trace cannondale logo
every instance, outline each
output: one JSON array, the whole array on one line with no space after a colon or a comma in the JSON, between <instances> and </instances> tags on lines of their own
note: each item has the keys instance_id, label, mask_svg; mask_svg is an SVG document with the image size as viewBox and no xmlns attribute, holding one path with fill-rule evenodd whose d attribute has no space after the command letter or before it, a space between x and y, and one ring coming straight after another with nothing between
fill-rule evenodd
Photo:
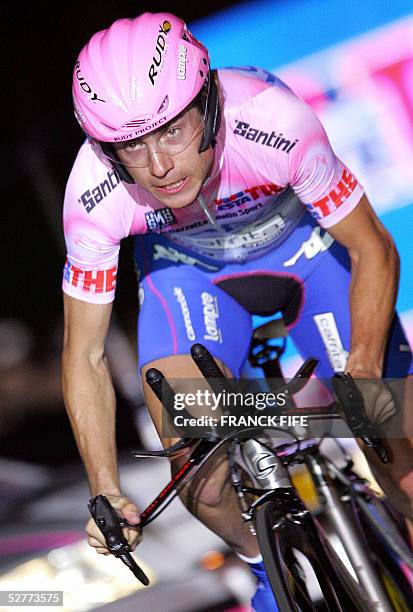
<instances>
[{"instance_id":1,"label":"cannondale logo","mask_svg":"<svg viewBox=\"0 0 413 612\"><path fill-rule=\"evenodd\" d=\"M277 470L278 465L277 458L271 454L263 453L254 458L254 462L255 472L258 479L264 479L272 473Z\"/></svg>"}]
</instances>

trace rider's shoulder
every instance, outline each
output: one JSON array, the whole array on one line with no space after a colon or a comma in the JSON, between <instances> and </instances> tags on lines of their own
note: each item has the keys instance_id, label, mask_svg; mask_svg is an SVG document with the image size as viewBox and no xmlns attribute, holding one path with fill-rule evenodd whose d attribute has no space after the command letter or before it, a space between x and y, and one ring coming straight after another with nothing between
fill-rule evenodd
<instances>
[{"instance_id":1,"label":"rider's shoulder","mask_svg":"<svg viewBox=\"0 0 413 612\"><path fill-rule=\"evenodd\" d=\"M88 214L99 204L105 200L113 198L122 191L122 182L116 170L97 156L88 140L85 140L79 149L67 180L65 190L65 204L67 205L73 202L80 203Z\"/></svg>"},{"instance_id":2,"label":"rider's shoulder","mask_svg":"<svg viewBox=\"0 0 413 612\"><path fill-rule=\"evenodd\" d=\"M86 139L80 147L75 158L67 181L67 185L91 185L95 182L103 181L113 175L119 184L120 180L110 163L106 163L98 156L88 140Z\"/></svg>"},{"instance_id":3,"label":"rider's shoulder","mask_svg":"<svg viewBox=\"0 0 413 612\"><path fill-rule=\"evenodd\" d=\"M223 99L224 113L228 115L245 111L263 121L272 120L276 114L278 123L292 125L308 121L314 113L310 106L285 82L275 74L263 68L252 66L234 67L219 69L218 74Z\"/></svg>"},{"instance_id":4,"label":"rider's shoulder","mask_svg":"<svg viewBox=\"0 0 413 612\"><path fill-rule=\"evenodd\" d=\"M269 71L264 68L255 66L239 66L235 67L229 67L219 68L217 71L219 78L227 84L233 83L235 85L242 83L247 88L258 91L274 86L277 87L281 87L287 90L291 91L287 84L278 77L274 73Z\"/></svg>"}]
</instances>

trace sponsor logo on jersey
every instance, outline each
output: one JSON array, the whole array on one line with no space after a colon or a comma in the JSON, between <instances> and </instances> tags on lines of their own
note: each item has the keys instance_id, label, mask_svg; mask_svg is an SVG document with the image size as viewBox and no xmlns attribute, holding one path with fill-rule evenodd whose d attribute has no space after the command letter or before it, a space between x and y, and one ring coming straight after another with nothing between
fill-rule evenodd
<instances>
[{"instance_id":1,"label":"sponsor logo on jersey","mask_svg":"<svg viewBox=\"0 0 413 612\"><path fill-rule=\"evenodd\" d=\"M171 209L167 207L164 208L145 213L145 218L147 226L149 231L158 231L169 226L173 225L176 221L175 217Z\"/></svg>"},{"instance_id":2,"label":"sponsor logo on jersey","mask_svg":"<svg viewBox=\"0 0 413 612\"><path fill-rule=\"evenodd\" d=\"M191 319L189 310L186 298L184 293L181 287L175 286L173 290L175 296L180 306L183 318L187 336L189 340L194 341L195 339L195 334Z\"/></svg>"},{"instance_id":3,"label":"sponsor logo on jersey","mask_svg":"<svg viewBox=\"0 0 413 612\"><path fill-rule=\"evenodd\" d=\"M281 235L285 227L285 221L281 215L275 214L258 225L252 224L238 232L230 233L223 235L209 236L209 235L198 237L194 239L198 249L202 250L207 256L215 258L221 256L223 251L230 250L239 250L240 259L244 259L251 250L264 246L273 242L277 237ZM243 249L245 255L240 255Z\"/></svg>"},{"instance_id":4,"label":"sponsor logo on jersey","mask_svg":"<svg viewBox=\"0 0 413 612\"><path fill-rule=\"evenodd\" d=\"M78 60L75 65L75 72L76 78L79 83L80 88L88 95L91 101L107 102L103 99L99 98L97 93L93 91L90 85L86 81L84 77L81 72L80 61Z\"/></svg>"},{"instance_id":5,"label":"sponsor logo on jersey","mask_svg":"<svg viewBox=\"0 0 413 612\"><path fill-rule=\"evenodd\" d=\"M278 193L285 188L272 183L264 184L265 185L254 186L241 191L228 197L221 198L214 201L219 211L228 210L242 205L250 201L254 201L263 196L267 197Z\"/></svg>"},{"instance_id":6,"label":"sponsor logo on jersey","mask_svg":"<svg viewBox=\"0 0 413 612\"><path fill-rule=\"evenodd\" d=\"M162 25L159 25L159 29L154 54L152 59L153 61L149 69L148 75L151 83L154 87L157 76L162 69L162 67L167 45L167 36L171 29L171 24L169 21L165 20Z\"/></svg>"},{"instance_id":7,"label":"sponsor logo on jersey","mask_svg":"<svg viewBox=\"0 0 413 612\"><path fill-rule=\"evenodd\" d=\"M218 301L216 297L207 292L203 292L201 296L205 329L204 339L216 342L222 343L222 334L217 322L219 318L219 314Z\"/></svg>"},{"instance_id":8,"label":"sponsor logo on jersey","mask_svg":"<svg viewBox=\"0 0 413 612\"><path fill-rule=\"evenodd\" d=\"M326 250L334 243L334 239L331 235L324 231L323 235L321 235L323 230L319 227L313 228L313 230L309 239L303 242L301 246L295 254L288 260L282 264L286 267L294 266L302 255L309 260L313 258L320 253Z\"/></svg>"},{"instance_id":9,"label":"sponsor logo on jersey","mask_svg":"<svg viewBox=\"0 0 413 612\"><path fill-rule=\"evenodd\" d=\"M233 133L246 139L265 146L277 149L280 149L286 153L289 154L298 142L298 139L292 140L284 137L283 133L277 133L273 131L271 133L262 131L251 126L246 122L236 120L236 126Z\"/></svg>"},{"instance_id":10,"label":"sponsor logo on jersey","mask_svg":"<svg viewBox=\"0 0 413 612\"><path fill-rule=\"evenodd\" d=\"M184 232L197 228L204 226L208 224L208 220L198 220L193 223L168 230L168 233L172 234L177 233Z\"/></svg>"},{"instance_id":11,"label":"sponsor logo on jersey","mask_svg":"<svg viewBox=\"0 0 413 612\"><path fill-rule=\"evenodd\" d=\"M98 204L113 191L121 181L120 177L116 171L112 170L107 172L107 178L91 190L89 189L82 194L78 200L79 203L82 203L87 213L90 213L95 207Z\"/></svg>"},{"instance_id":12,"label":"sponsor logo on jersey","mask_svg":"<svg viewBox=\"0 0 413 612\"><path fill-rule=\"evenodd\" d=\"M206 263L194 257L181 252L176 249L172 247L166 247L159 244L155 244L154 247L153 259L156 260L161 259L165 259L176 263L180 263L188 265L197 266L209 270L215 271L219 269L219 267Z\"/></svg>"},{"instance_id":13,"label":"sponsor logo on jersey","mask_svg":"<svg viewBox=\"0 0 413 612\"><path fill-rule=\"evenodd\" d=\"M331 366L335 372L344 372L348 354L348 352L344 350L340 336L337 327L334 316L332 312L326 312L313 317L325 346L326 350Z\"/></svg>"},{"instance_id":14,"label":"sponsor logo on jersey","mask_svg":"<svg viewBox=\"0 0 413 612\"><path fill-rule=\"evenodd\" d=\"M76 266L67 258L64 269L64 278L66 282L75 287L80 288L83 292L90 293L105 293L113 291L116 286L117 267L116 266L106 269L83 269Z\"/></svg>"},{"instance_id":15,"label":"sponsor logo on jersey","mask_svg":"<svg viewBox=\"0 0 413 612\"><path fill-rule=\"evenodd\" d=\"M332 190L327 195L316 202L312 203L311 212L314 217L319 219L326 216L338 208L344 203L354 190L358 184L357 180L347 168L343 168L342 175L336 187Z\"/></svg>"},{"instance_id":16,"label":"sponsor logo on jersey","mask_svg":"<svg viewBox=\"0 0 413 612\"><path fill-rule=\"evenodd\" d=\"M184 80L186 79L186 75L187 53L187 49L182 43L179 45L178 56L178 71L177 78L180 80Z\"/></svg>"}]
</instances>

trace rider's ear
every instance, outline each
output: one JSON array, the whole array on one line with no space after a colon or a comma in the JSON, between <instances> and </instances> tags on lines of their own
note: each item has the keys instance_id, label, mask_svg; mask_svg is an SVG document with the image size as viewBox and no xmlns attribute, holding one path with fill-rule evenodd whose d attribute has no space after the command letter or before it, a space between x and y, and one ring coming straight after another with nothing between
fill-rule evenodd
<instances>
[{"instance_id":1,"label":"rider's ear","mask_svg":"<svg viewBox=\"0 0 413 612\"><path fill-rule=\"evenodd\" d=\"M111 143L107 143L101 142L100 145L104 154L109 158L114 169L118 174L121 180L132 185L135 181L129 173L124 165L119 162L115 161L118 157L116 151Z\"/></svg>"}]
</instances>

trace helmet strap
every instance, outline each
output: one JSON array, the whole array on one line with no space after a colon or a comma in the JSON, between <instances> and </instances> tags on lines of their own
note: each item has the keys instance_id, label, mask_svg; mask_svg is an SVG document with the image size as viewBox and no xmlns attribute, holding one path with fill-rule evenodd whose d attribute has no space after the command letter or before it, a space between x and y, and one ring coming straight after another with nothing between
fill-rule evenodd
<instances>
[{"instance_id":1,"label":"helmet strap","mask_svg":"<svg viewBox=\"0 0 413 612\"><path fill-rule=\"evenodd\" d=\"M209 145L216 146L215 137L219 129L221 116L220 112L218 88L215 80L216 69L210 72L210 83L206 105L206 122L202 141L199 150L200 153L208 149Z\"/></svg>"},{"instance_id":2,"label":"helmet strap","mask_svg":"<svg viewBox=\"0 0 413 612\"><path fill-rule=\"evenodd\" d=\"M131 184L136 183L132 177L126 169L124 165L114 159L114 158L118 157L117 156L111 143L100 142L100 145L104 154L109 158L112 165L114 169L118 174L121 180L127 183Z\"/></svg>"}]
</instances>

